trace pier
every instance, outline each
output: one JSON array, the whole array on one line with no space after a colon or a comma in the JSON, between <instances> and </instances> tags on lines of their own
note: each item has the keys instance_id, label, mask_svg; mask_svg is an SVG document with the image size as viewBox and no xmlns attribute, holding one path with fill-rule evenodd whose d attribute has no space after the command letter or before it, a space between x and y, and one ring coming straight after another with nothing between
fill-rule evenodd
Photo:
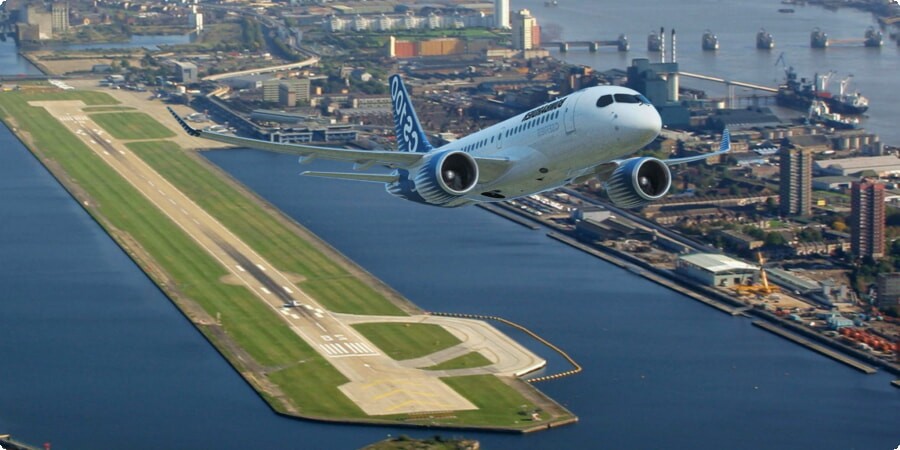
<instances>
[{"instance_id":1,"label":"pier","mask_svg":"<svg viewBox=\"0 0 900 450\"><path fill-rule=\"evenodd\" d=\"M867 374L874 374L877 370L850 357L819 344L811 341L803 337L781 328L774 324L764 321L759 320L751 322L753 325L759 327L819 353Z\"/></svg>"},{"instance_id":2,"label":"pier","mask_svg":"<svg viewBox=\"0 0 900 450\"><path fill-rule=\"evenodd\" d=\"M563 53L568 52L571 47L585 47L591 52L597 52L602 47L616 47L618 51L625 52L630 49L630 45L627 36L622 34L615 40L578 41L552 41L543 43L544 46L557 46L562 54Z\"/></svg>"},{"instance_id":3,"label":"pier","mask_svg":"<svg viewBox=\"0 0 900 450\"><path fill-rule=\"evenodd\" d=\"M737 96L735 90L739 87L771 94L777 94L778 90L777 88L751 83L727 79L706 75L688 72L679 71L678 74L685 77L718 83L725 84L728 90L728 106L734 108L738 102L738 98L749 98L756 103L763 98L767 99L772 96L764 96L754 95L747 97L743 97Z\"/></svg>"}]
</instances>

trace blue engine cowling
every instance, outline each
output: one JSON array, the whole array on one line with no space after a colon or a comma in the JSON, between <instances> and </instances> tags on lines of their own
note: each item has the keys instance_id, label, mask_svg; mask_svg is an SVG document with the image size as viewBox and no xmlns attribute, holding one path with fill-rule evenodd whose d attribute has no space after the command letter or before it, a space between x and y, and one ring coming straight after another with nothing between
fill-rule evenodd
<instances>
[{"instance_id":1,"label":"blue engine cowling","mask_svg":"<svg viewBox=\"0 0 900 450\"><path fill-rule=\"evenodd\" d=\"M650 157L626 159L613 173L606 182L606 190L610 199L616 206L624 208L632 208L639 207L665 196L670 189L672 180L671 173L664 161Z\"/></svg>"},{"instance_id":2,"label":"blue engine cowling","mask_svg":"<svg viewBox=\"0 0 900 450\"><path fill-rule=\"evenodd\" d=\"M394 195L409 200L437 206L460 206L467 203L460 198L472 190L478 182L479 172L477 163L469 154L458 151L449 151L430 157L424 166L414 173L400 171L400 180L387 186L388 192Z\"/></svg>"}]
</instances>

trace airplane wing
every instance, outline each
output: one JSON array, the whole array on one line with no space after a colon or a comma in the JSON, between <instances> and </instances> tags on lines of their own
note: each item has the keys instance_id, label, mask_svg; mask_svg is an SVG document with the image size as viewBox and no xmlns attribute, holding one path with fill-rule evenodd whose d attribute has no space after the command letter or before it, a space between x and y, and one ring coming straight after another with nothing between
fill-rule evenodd
<instances>
[{"instance_id":1,"label":"airplane wing","mask_svg":"<svg viewBox=\"0 0 900 450\"><path fill-rule=\"evenodd\" d=\"M724 154L729 152L731 148L730 132L726 127L723 131L722 137L718 151L711 153L688 157L668 159L663 161L670 166L697 161Z\"/></svg>"},{"instance_id":2,"label":"airplane wing","mask_svg":"<svg viewBox=\"0 0 900 450\"><path fill-rule=\"evenodd\" d=\"M572 183L576 184L587 181L594 177L604 180L610 176L625 160L616 160L594 166L583 170L577 174L573 174L573 178ZM715 152L688 157L667 159L661 161L667 165L672 166L702 160L730 152L731 148L730 132L727 128L723 130L722 141L721 139L719 150Z\"/></svg>"},{"instance_id":3,"label":"airplane wing","mask_svg":"<svg viewBox=\"0 0 900 450\"><path fill-rule=\"evenodd\" d=\"M392 167L409 167L421 161L425 154L405 152L355 150L297 144L279 143L241 137L220 133L195 129L185 122L172 108L167 108L179 124L189 135L243 147L298 154L301 156L301 163L317 158L354 162L359 167L368 167L376 164Z\"/></svg>"}]
</instances>

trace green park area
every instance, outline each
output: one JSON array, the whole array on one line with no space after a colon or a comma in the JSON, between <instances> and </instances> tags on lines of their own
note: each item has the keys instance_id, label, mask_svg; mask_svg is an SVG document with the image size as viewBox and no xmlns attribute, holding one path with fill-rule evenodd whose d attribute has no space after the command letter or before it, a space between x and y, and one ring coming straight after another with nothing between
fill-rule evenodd
<instances>
[{"instance_id":1,"label":"green park area","mask_svg":"<svg viewBox=\"0 0 900 450\"><path fill-rule=\"evenodd\" d=\"M0 116L54 175L178 306L277 412L311 418L410 422L408 415L370 418L337 388L348 380L324 358L294 332L278 314L258 300L248 289L221 281L229 272L78 138L42 108L29 106L28 101L81 100L94 112L116 107L117 102L105 93L81 91L24 91L0 93ZM297 276L299 287L331 311L355 314L403 316L405 311L322 249L325 245L203 161L197 154L183 151L174 142L159 140L127 144L136 154L279 269ZM451 426L494 426L524 428L532 426L517 411L530 402L519 392L494 376L445 378L445 382L482 409L460 413L445 422ZM423 356L460 342L439 326L394 327L381 323L374 325L371 340L386 353L399 359ZM90 114L111 135L121 139L155 139L174 136L169 130L144 113ZM467 354L465 364L474 364Z\"/></svg>"}]
</instances>

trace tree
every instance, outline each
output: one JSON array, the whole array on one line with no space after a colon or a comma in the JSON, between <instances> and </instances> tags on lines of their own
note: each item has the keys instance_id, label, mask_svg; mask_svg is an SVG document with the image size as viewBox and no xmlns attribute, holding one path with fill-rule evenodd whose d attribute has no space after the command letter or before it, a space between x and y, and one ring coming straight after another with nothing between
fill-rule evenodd
<instances>
[{"instance_id":1,"label":"tree","mask_svg":"<svg viewBox=\"0 0 900 450\"><path fill-rule=\"evenodd\" d=\"M843 220L844 219L837 219L831 225L834 230L838 232L842 232L842 233L847 231L849 227L847 225Z\"/></svg>"},{"instance_id":2,"label":"tree","mask_svg":"<svg viewBox=\"0 0 900 450\"><path fill-rule=\"evenodd\" d=\"M797 235L798 240L802 242L822 242L823 238L821 231L816 228L808 227L802 229Z\"/></svg>"},{"instance_id":3,"label":"tree","mask_svg":"<svg viewBox=\"0 0 900 450\"><path fill-rule=\"evenodd\" d=\"M786 245L787 241L782 234L775 232L770 232L765 234L765 240L764 238L765 245L773 247L778 246L782 246Z\"/></svg>"}]
</instances>

